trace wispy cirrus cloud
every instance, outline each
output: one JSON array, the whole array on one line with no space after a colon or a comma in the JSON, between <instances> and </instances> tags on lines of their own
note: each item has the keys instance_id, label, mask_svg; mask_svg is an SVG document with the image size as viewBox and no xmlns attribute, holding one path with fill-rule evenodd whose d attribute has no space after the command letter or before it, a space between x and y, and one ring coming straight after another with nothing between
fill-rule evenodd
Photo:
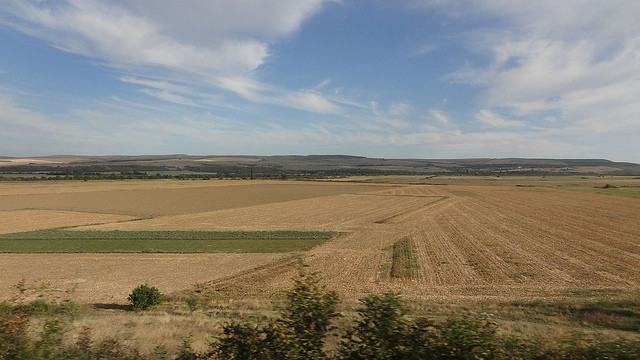
<instances>
[{"instance_id":1,"label":"wispy cirrus cloud","mask_svg":"<svg viewBox=\"0 0 640 360\"><path fill-rule=\"evenodd\" d=\"M198 100L190 97L193 90L184 87L168 89L169 83L162 84L153 79L144 79L147 74L160 74L180 82L207 87L209 92L230 92L250 101L277 104L307 111L323 113L334 112L339 105L318 92L294 91L277 88L254 79L253 73L268 60L270 43L297 30L306 19L319 11L328 0L294 0L214 2L191 1L187 4L164 0L131 2L125 1L69 0L54 2L3 0L0 4L5 8L5 16L0 17L1 23L40 39L61 50L97 59L107 65L118 69L126 74L122 80L146 86L143 92L155 98L184 105L198 105ZM131 82L134 76L140 79Z\"/></svg>"},{"instance_id":2,"label":"wispy cirrus cloud","mask_svg":"<svg viewBox=\"0 0 640 360\"><path fill-rule=\"evenodd\" d=\"M515 156L554 157L560 153L573 158L589 152L610 156L618 151L600 142L596 135L585 138L586 145L567 144L565 138L575 135L575 129L543 129L518 132L509 130L485 131L463 131L455 128L423 129L418 125L404 122L399 126L391 119L379 118L369 127L349 122L304 124L296 128L286 127L276 123L258 124L180 111L172 112L170 106L151 109L124 101L114 101L56 116L48 115L27 109L3 97L0 101L0 153L5 155L24 156L48 154L73 154L82 148L82 154L104 154L107 147L112 154L151 153L174 153L185 152L194 154L227 153L265 153L277 147L283 153L325 153L331 149L356 154L383 149L388 157L405 157L409 154L431 153L443 157L468 157L483 148L481 155L490 157ZM29 150L16 152L13 144L27 139L33 143ZM130 121L133 116L137 121Z\"/></svg>"},{"instance_id":3,"label":"wispy cirrus cloud","mask_svg":"<svg viewBox=\"0 0 640 360\"><path fill-rule=\"evenodd\" d=\"M613 138L618 139L608 147L629 150L624 152L631 155L640 149L635 139L640 130L640 60L640 26L636 14L640 13L640 2L632 0L584 2L579 0L517 2L505 0L474 1L470 0L414 0L411 5L430 11L436 11L449 21L461 23L475 21L484 26L461 29L457 35L481 60L472 60L463 68L449 75L449 79L478 89L475 119L477 123L497 129L517 126L518 132L536 138L540 133L554 139L547 142L562 142L573 145L578 154L595 153L587 144L597 147ZM550 148L576 153L562 147L555 146ZM603 145L600 153L611 153ZM541 130L551 124L553 129Z\"/></svg>"},{"instance_id":4,"label":"wispy cirrus cloud","mask_svg":"<svg viewBox=\"0 0 640 360\"><path fill-rule=\"evenodd\" d=\"M435 121L441 125L445 126L450 125L453 123L450 118L444 111L435 109L430 109L429 112L430 117L435 120Z\"/></svg>"},{"instance_id":5,"label":"wispy cirrus cloud","mask_svg":"<svg viewBox=\"0 0 640 360\"><path fill-rule=\"evenodd\" d=\"M580 0L556 1L547 0L523 3L500 0L492 0L479 2L463 0L446 2L438 1L425 1L419 2L431 9L438 8L454 18L472 17L490 19L497 25L475 30L468 34L469 44L477 52L489 55L491 60L488 66L471 66L452 75L453 79L483 87L482 98L484 106L506 108L514 115L537 115L546 111L558 111L563 121L570 123L578 123L590 118L600 118L603 123L608 122L612 131L624 118L640 118L640 105L631 105L629 99L640 99L640 87L634 86L640 79L640 24L633 15L640 12L640 3L632 0L611 2L591 2L588 7ZM614 113L622 118L611 117Z\"/></svg>"},{"instance_id":6,"label":"wispy cirrus cloud","mask_svg":"<svg viewBox=\"0 0 640 360\"><path fill-rule=\"evenodd\" d=\"M495 128L516 127L525 126L524 122L515 120L508 120L497 114L489 110L484 109L479 111L476 115L476 120L481 123Z\"/></svg>"}]
</instances>

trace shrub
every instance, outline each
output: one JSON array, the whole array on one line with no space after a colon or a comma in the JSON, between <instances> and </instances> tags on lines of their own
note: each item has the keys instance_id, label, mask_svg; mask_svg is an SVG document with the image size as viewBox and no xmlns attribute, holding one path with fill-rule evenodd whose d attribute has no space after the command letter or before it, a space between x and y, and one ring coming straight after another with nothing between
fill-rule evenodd
<instances>
[{"instance_id":1,"label":"shrub","mask_svg":"<svg viewBox=\"0 0 640 360\"><path fill-rule=\"evenodd\" d=\"M59 319L47 319L43 325L43 330L38 341L35 342L35 348L39 359L58 359L62 357L63 348L62 343L63 337L63 322Z\"/></svg>"},{"instance_id":2,"label":"shrub","mask_svg":"<svg viewBox=\"0 0 640 360\"><path fill-rule=\"evenodd\" d=\"M432 339L437 340L429 343L429 348L432 358L437 359L492 359L498 357L496 327L493 323L482 318L450 318L444 324L436 325Z\"/></svg>"},{"instance_id":3,"label":"shrub","mask_svg":"<svg viewBox=\"0 0 640 360\"><path fill-rule=\"evenodd\" d=\"M223 334L217 342L215 351L217 358L222 360L243 359L269 359L269 349L273 347L273 337L268 335L271 333L268 328L258 328L245 324L239 324L235 323L224 326Z\"/></svg>"},{"instance_id":4,"label":"shrub","mask_svg":"<svg viewBox=\"0 0 640 360\"><path fill-rule=\"evenodd\" d=\"M326 359L327 357L323 350L324 342L327 334L331 329L331 319L338 315L335 310L338 300L337 295L332 291L326 291L324 286L319 285L319 280L313 275L302 275L296 281L294 289L287 293L287 302L280 315L280 319L266 327L258 328L248 325L235 323L226 325L223 330L224 334L214 345L214 354L221 359Z\"/></svg>"},{"instance_id":5,"label":"shrub","mask_svg":"<svg viewBox=\"0 0 640 360\"><path fill-rule=\"evenodd\" d=\"M339 350L339 359L490 359L498 357L497 346L498 339L495 325L483 318L464 318L460 319L452 318L443 323L435 323L427 319L420 319L410 322L404 317L404 309L394 294L387 293L382 295L371 295L361 300L364 306L358 310L360 317L354 328L343 337Z\"/></svg>"},{"instance_id":6,"label":"shrub","mask_svg":"<svg viewBox=\"0 0 640 360\"><path fill-rule=\"evenodd\" d=\"M405 359L410 353L404 343L408 334L408 329L403 310L396 296L390 293L381 295L371 295L360 300L364 306L358 310L361 319L357 323L353 330L344 336L339 349L340 359Z\"/></svg>"},{"instance_id":7,"label":"shrub","mask_svg":"<svg viewBox=\"0 0 640 360\"><path fill-rule=\"evenodd\" d=\"M335 311L338 300L337 294L332 291L327 291L325 287L319 284L319 279L313 274L302 274L296 279L294 289L287 293L287 303L281 314L281 318L278 323L284 345L288 345L284 354L287 358L312 359L326 358L322 348L324 344L324 337L330 329L330 320L338 315Z\"/></svg>"},{"instance_id":8,"label":"shrub","mask_svg":"<svg viewBox=\"0 0 640 360\"><path fill-rule=\"evenodd\" d=\"M31 348L30 340L27 334L29 320L25 308L20 306L4 306L0 311L0 359L21 359L28 358Z\"/></svg>"},{"instance_id":9,"label":"shrub","mask_svg":"<svg viewBox=\"0 0 640 360\"><path fill-rule=\"evenodd\" d=\"M164 301L164 297L159 291L156 287L150 287L145 284L139 286L133 290L133 292L129 295L128 299L132 304L134 310L144 310L152 306L158 305Z\"/></svg>"}]
</instances>

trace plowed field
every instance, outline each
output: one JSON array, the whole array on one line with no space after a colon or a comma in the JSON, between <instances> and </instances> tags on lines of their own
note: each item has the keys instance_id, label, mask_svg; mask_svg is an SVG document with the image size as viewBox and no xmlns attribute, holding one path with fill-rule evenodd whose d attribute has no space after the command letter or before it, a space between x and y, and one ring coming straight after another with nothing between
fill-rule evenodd
<instances>
[{"instance_id":1,"label":"plowed field","mask_svg":"<svg viewBox=\"0 0 640 360\"><path fill-rule=\"evenodd\" d=\"M308 184L278 182L269 187L258 185L232 185L243 191L231 192L244 200L228 205L218 204L213 208L196 206L177 213L172 210L150 219L99 224L76 228L87 230L206 230L214 231L317 230L341 232L337 237L301 255L309 270L318 272L328 286L346 297L358 297L370 292L399 291L407 298L452 300L496 298L500 299L620 296L640 293L640 203L639 199L535 187L498 186L414 185L382 187L347 184ZM281 257L253 259L244 254L233 255L252 264L235 271L221 270L215 273L220 265L213 259L206 265L209 272L201 272L205 263L179 268L182 273L199 275L176 280L179 284L171 289L188 288L194 282L206 282L212 290L233 293L255 294L289 288L299 262ZM60 267L86 269L90 257L69 254L68 261L56 263ZM6 271L47 278L45 270L26 272L16 260ZM141 262L140 266L156 269L173 258L164 254L161 262ZM100 271L81 271L85 282L99 281ZM158 283L172 278L171 271L160 271L156 274ZM117 266L108 266L110 277L120 272ZM254 194L270 189L276 192L260 197ZM128 214L126 207L120 207L120 214ZM98 300L101 287L92 299ZM306 196L301 186L312 192ZM294 195L287 195L288 185ZM211 188L202 193L210 195Z\"/></svg>"}]
</instances>

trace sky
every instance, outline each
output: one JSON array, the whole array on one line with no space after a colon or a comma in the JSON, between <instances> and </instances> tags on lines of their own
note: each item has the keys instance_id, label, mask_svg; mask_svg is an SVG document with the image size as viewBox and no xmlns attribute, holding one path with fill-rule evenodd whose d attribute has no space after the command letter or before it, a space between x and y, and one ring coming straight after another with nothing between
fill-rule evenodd
<instances>
[{"instance_id":1,"label":"sky","mask_svg":"<svg viewBox=\"0 0 640 360\"><path fill-rule=\"evenodd\" d=\"M477 158L481 157L596 158L640 163L640 0L393 0L135 0L0 0L0 156L185 154L200 155L226 155L343 154L391 158Z\"/></svg>"}]
</instances>

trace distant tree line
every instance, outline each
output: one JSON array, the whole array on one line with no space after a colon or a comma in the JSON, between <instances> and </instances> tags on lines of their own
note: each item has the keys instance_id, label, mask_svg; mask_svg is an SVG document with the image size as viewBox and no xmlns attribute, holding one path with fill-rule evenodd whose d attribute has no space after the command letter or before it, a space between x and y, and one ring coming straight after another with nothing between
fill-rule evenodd
<instances>
[{"instance_id":1,"label":"distant tree line","mask_svg":"<svg viewBox=\"0 0 640 360\"><path fill-rule=\"evenodd\" d=\"M200 166L190 165L181 167L149 164L124 164L111 162L107 164L93 165L44 165L32 164L0 167L0 181L69 180L90 180L147 179L210 179L214 178L227 179L313 179L359 176L410 175L427 176L438 175L461 176L543 176L566 175L601 175L596 172L579 172L568 167L564 168L549 164L523 166L516 163L510 164L459 164L445 168L433 166L417 167L384 168L385 166L356 165L348 167L338 167L322 169L306 168L286 168L281 165L212 164L204 164ZM624 169L612 174L619 175L635 175L633 171Z\"/></svg>"}]
</instances>

